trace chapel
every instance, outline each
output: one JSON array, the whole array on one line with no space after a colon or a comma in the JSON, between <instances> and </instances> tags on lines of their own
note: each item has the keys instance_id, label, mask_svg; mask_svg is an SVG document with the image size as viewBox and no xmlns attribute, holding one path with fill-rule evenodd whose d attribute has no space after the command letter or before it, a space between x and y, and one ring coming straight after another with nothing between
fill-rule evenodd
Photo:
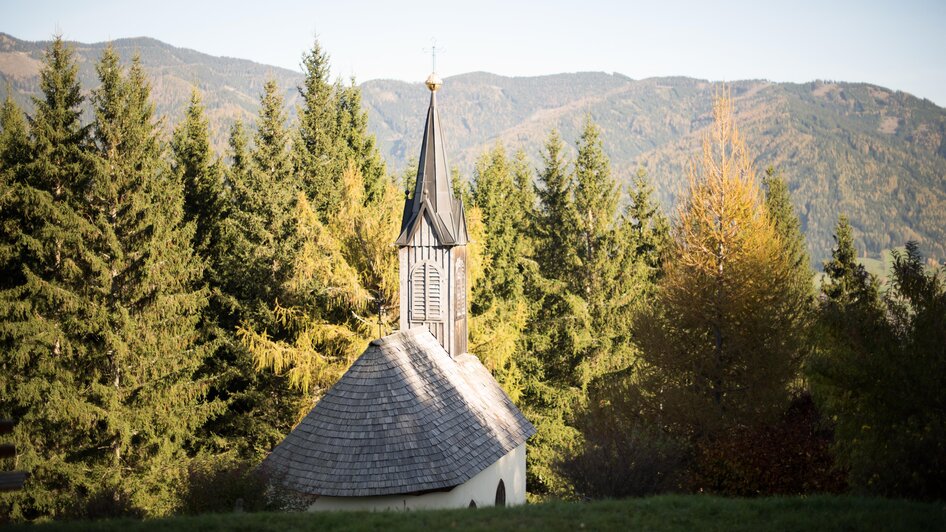
<instances>
[{"instance_id":1,"label":"chapel","mask_svg":"<svg viewBox=\"0 0 946 532\"><path fill-rule=\"evenodd\" d=\"M272 482L310 502L310 510L372 509L395 510L498 506L524 504L526 499L526 441L537 432L476 357L468 352L466 267L468 238L463 202L453 194L436 100L442 81L434 72L426 81L430 97L413 195L405 200L401 229L397 239L400 282L400 330L371 342L362 355L262 463Z\"/></svg>"}]
</instances>

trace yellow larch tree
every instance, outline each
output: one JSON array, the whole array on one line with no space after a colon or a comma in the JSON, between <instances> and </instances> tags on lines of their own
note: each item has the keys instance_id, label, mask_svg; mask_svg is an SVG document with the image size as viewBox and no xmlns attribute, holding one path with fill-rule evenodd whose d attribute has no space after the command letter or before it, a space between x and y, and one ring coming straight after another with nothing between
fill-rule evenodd
<instances>
[{"instance_id":1,"label":"yellow larch tree","mask_svg":"<svg viewBox=\"0 0 946 532\"><path fill-rule=\"evenodd\" d=\"M702 438L724 428L747 426L778 413L787 403L790 382L797 376L799 345L803 337L807 308L805 291L789 281L791 266L764 203L750 155L734 121L732 99L725 94L714 101L714 124L704 139L700 159L691 163L688 173L689 195L678 211L665 277L660 281L656 301L643 318L636 321L635 331L643 359L640 378L658 420L667 428L686 437Z\"/></svg>"}]
</instances>

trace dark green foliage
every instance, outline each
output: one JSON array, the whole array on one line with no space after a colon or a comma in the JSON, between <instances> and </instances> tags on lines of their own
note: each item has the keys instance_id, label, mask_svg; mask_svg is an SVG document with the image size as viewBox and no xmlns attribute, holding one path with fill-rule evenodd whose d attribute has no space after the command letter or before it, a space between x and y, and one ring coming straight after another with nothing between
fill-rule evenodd
<instances>
[{"instance_id":1,"label":"dark green foliage","mask_svg":"<svg viewBox=\"0 0 946 532\"><path fill-rule=\"evenodd\" d=\"M90 203L101 238L93 244L109 275L101 277L92 303L99 316L85 325L97 327L94 334L100 338L93 343L101 370L92 394L92 402L106 413L104 430L94 435L108 473L100 475L100 487L115 501L149 515L169 514L178 503L173 481L182 476L188 445L193 442L193 436L218 405L201 402L206 384L195 377L209 351L197 341L197 325L208 296L200 286L204 268L190 245L194 227L184 224L183 195L179 182L173 178L163 158L163 148L153 115L150 90L139 61L135 59L126 77L117 63L117 56L107 49L100 64L101 87L93 92L95 151Z\"/></svg>"},{"instance_id":2,"label":"dark green foliage","mask_svg":"<svg viewBox=\"0 0 946 532\"><path fill-rule=\"evenodd\" d=\"M282 509L278 506L276 498L267 496L268 480L261 470L256 469L256 460L237 460L228 454L214 457L203 457L193 460L188 467L186 482L186 492L182 498L184 502L179 512L186 515L195 515L208 513L253 512Z\"/></svg>"},{"instance_id":3,"label":"dark green foliage","mask_svg":"<svg viewBox=\"0 0 946 532\"><path fill-rule=\"evenodd\" d=\"M501 143L481 157L477 165L472 190L473 205L480 209L484 228L482 238L482 250L487 259L486 267L477 285L473 287L474 298L472 304L473 314L480 313L497 300L518 300L523 294L523 278L518 264L523 256L522 249L524 234L520 232L523 216L520 203L516 201L517 187L504 149Z\"/></svg>"},{"instance_id":4,"label":"dark green foliage","mask_svg":"<svg viewBox=\"0 0 946 532\"><path fill-rule=\"evenodd\" d=\"M216 160L210 145L208 123L205 117L200 94L195 88L192 94L184 121L175 129L172 139L171 146L173 161L172 168L176 178L183 184L185 218L186 222L195 224L195 248L213 264L217 262L216 258L221 251L212 249L221 244L221 226L227 215L227 200L224 187L221 164Z\"/></svg>"},{"instance_id":5,"label":"dark green foliage","mask_svg":"<svg viewBox=\"0 0 946 532\"><path fill-rule=\"evenodd\" d=\"M788 187L781 173L770 167L765 170L765 175L762 180L765 193L765 204L770 218L781 241L783 252L788 258L793 273L792 282L797 284L801 287L812 287L812 281L813 273L810 266L810 259L800 221L793 205Z\"/></svg>"},{"instance_id":6,"label":"dark green foliage","mask_svg":"<svg viewBox=\"0 0 946 532\"><path fill-rule=\"evenodd\" d=\"M840 215L834 237L836 245L832 252L832 258L824 263L824 271L826 275L826 279L822 286L822 292L832 304L845 305L857 301L869 306L875 304L878 297L877 281L872 279L862 264L857 261L857 254L854 244L853 232L847 216Z\"/></svg>"},{"instance_id":7,"label":"dark green foliage","mask_svg":"<svg viewBox=\"0 0 946 532\"><path fill-rule=\"evenodd\" d=\"M554 131L546 144L545 165L538 178L536 215L525 226L533 235L536 271L528 286L529 297L537 302L534 317L528 325L528 347L534 354L534 364L525 366L529 384L526 395L529 413L538 416L539 435L530 458L530 483L540 489L566 495L570 492L569 482L557 473L555 464L572 455L580 445L575 426L578 414L587 399L585 390L592 381L606 374L624 370L633 362L634 351L629 334L634 312L651 289L645 258L628 235L630 228L617 215L618 191L596 127L589 119L577 144L578 154L572 174L568 170L563 155L563 144ZM611 442L588 442L570 464L601 458L612 451ZM533 200L521 192L523 204Z\"/></svg>"},{"instance_id":8,"label":"dark green foliage","mask_svg":"<svg viewBox=\"0 0 946 532\"><path fill-rule=\"evenodd\" d=\"M88 181L89 131L79 123L81 98L72 51L58 38L47 51L42 75L43 98L35 101L36 112L30 121L30 157L22 182L13 186L8 209L19 222L6 227L2 271L17 271L15 280L5 281L0 297L0 336L3 370L0 374L0 396L2 415L20 420L13 438L20 453L16 466L32 473L24 491L2 497L3 514L19 520L45 515L56 516L65 514L83 489L94 489L80 457L72 453L89 448L92 440L89 431L99 419L98 409L86 392L95 384L95 376L84 369L93 364L97 355L83 342L95 329L87 324L96 312L88 305L91 290L86 288L86 279L101 276L105 270L89 248L91 240L96 237L96 228L87 220L82 193Z\"/></svg>"},{"instance_id":9,"label":"dark green foliage","mask_svg":"<svg viewBox=\"0 0 946 532\"><path fill-rule=\"evenodd\" d=\"M585 378L589 379L607 372L622 370L631 363L632 355L629 333L632 315L641 299L648 281L643 276L643 262L629 243L620 236L622 232L617 210L619 189L616 181L611 175L610 163L604 151L599 129L589 117L577 145L577 153L572 180L575 218L577 224L573 231L578 267L565 277L569 290L584 299L591 322L590 342L583 356Z\"/></svg>"},{"instance_id":10,"label":"dark green foliage","mask_svg":"<svg viewBox=\"0 0 946 532\"><path fill-rule=\"evenodd\" d=\"M298 90L303 102L299 110L298 126L292 144L294 168L299 177L302 188L308 197L313 199L313 205L323 218L336 207L339 201L340 178L345 166L339 134L339 99L340 85L333 85L329 79L330 73L329 57L316 39L311 50L303 56L302 65L305 78ZM346 113L347 120L360 117L360 111L352 106ZM349 98L348 103L356 103Z\"/></svg>"},{"instance_id":11,"label":"dark green foliage","mask_svg":"<svg viewBox=\"0 0 946 532\"><path fill-rule=\"evenodd\" d=\"M182 192L164 162L147 83L137 59L126 75L112 49L106 49L98 66L100 84L91 97L95 113L91 142L78 120L80 99L70 52L58 39L51 47L44 72L46 100L37 103L37 113L32 122L32 160L16 206L26 221L14 241L19 247L24 282L2 293L4 357L3 415L18 417L19 466L32 474L26 490L5 498L6 514L18 519L64 515L101 515L114 513L167 514L178 504L174 480L181 477L193 434L215 408L213 403L200 404L205 383L193 378L207 351L196 340L196 325L207 296L198 287L203 268L190 247L192 228L183 224Z\"/></svg>"},{"instance_id":12,"label":"dark green foliage","mask_svg":"<svg viewBox=\"0 0 946 532\"><path fill-rule=\"evenodd\" d=\"M18 283L21 273L19 263L15 258L17 253L13 236L18 230L19 221L15 215L16 203L15 204L16 193L25 178L24 171L30 159L30 151L29 138L26 121L20 109L8 94L0 110L0 266L0 289L8 288Z\"/></svg>"},{"instance_id":13,"label":"dark green foliage","mask_svg":"<svg viewBox=\"0 0 946 532\"><path fill-rule=\"evenodd\" d=\"M683 490L687 479L689 462L686 442L665 432L642 416L640 389L632 379L630 370L611 374L596 381L589 391L588 406L577 419L584 441L578 452L560 457L562 470L582 496L593 498L609 498L638 497Z\"/></svg>"},{"instance_id":14,"label":"dark green foliage","mask_svg":"<svg viewBox=\"0 0 946 532\"><path fill-rule=\"evenodd\" d=\"M352 78L350 85L338 88L338 128L342 149L342 158L346 164L350 161L355 163L364 181L366 203L377 203L384 192L386 181L385 164L376 146L374 135L368 132L368 114L362 108L361 91Z\"/></svg>"},{"instance_id":15,"label":"dark green foliage","mask_svg":"<svg viewBox=\"0 0 946 532\"><path fill-rule=\"evenodd\" d=\"M289 274L296 244L293 211L299 187L290 165L289 139L283 102L276 82L271 80L265 85L254 137L253 149L249 149L245 131L241 123L236 124L231 133L231 163L227 175L229 190L229 214L224 222L222 239L228 245L228 253L220 258L219 294L223 306L218 317L222 343L210 371L220 374L214 389L216 394L228 401L228 410L207 427L211 435L217 435L216 448L236 450L239 456L258 459L266 454L288 431L299 415L300 395L289 390L285 378L264 369L257 371L252 355L236 335L239 326L254 326L265 330L278 322L272 309Z\"/></svg>"},{"instance_id":16,"label":"dark green foliage","mask_svg":"<svg viewBox=\"0 0 946 532\"><path fill-rule=\"evenodd\" d=\"M850 241L843 218L838 230L839 246L831 263L826 264L826 299L822 305L820 318L822 334L819 350L809 370L816 398L835 422L836 450L841 464L849 470L849 481L856 490L880 495L934 499L946 497L946 393L946 289L941 268L926 269L916 243L908 242L905 253L895 253L891 285L883 298L877 296L876 282L847 262Z\"/></svg>"},{"instance_id":17,"label":"dark green foliage","mask_svg":"<svg viewBox=\"0 0 946 532\"><path fill-rule=\"evenodd\" d=\"M539 204L536 220L534 224L535 237L539 243L536 252L536 257L541 265L544 275L552 279L563 279L577 267L577 256L574 251L575 245L570 239L577 221L577 214L572 200L573 186L568 171L564 151L564 145L558 132L554 130L548 135L543 156L543 170L539 173L537 193Z\"/></svg>"},{"instance_id":18,"label":"dark green foliage","mask_svg":"<svg viewBox=\"0 0 946 532\"><path fill-rule=\"evenodd\" d=\"M669 250L670 238L670 223L654 196L654 191L645 171L642 167L636 173L629 191L629 200L623 214L624 238L628 239L633 251L629 256L639 257L648 270L648 276L654 283L661 276L664 261Z\"/></svg>"}]
</instances>

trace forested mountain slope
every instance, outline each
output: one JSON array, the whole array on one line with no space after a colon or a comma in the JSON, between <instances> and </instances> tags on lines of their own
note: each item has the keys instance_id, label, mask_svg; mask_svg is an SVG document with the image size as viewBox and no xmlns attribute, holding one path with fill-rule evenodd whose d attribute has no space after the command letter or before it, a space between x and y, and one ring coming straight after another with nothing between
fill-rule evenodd
<instances>
[{"instance_id":1,"label":"forested mountain slope","mask_svg":"<svg viewBox=\"0 0 946 532\"><path fill-rule=\"evenodd\" d=\"M946 258L946 111L931 102L900 92L862 83L818 82L795 84L752 80L730 82L739 122L760 171L770 165L780 168L789 184L816 264L828 255L838 213L850 215L858 247L873 256L913 238L927 255L941 261ZM627 182L639 166L646 167L666 207L671 205L686 178L686 162L697 152L701 136L711 122L711 102L721 85L685 77L633 80L622 75L590 72L533 77L506 77L485 73L472 73L449 77L438 96L450 160L469 179L476 156L499 140L512 150L522 148L535 163L548 130L555 127L569 143L576 139L584 117L590 114L603 130L604 142L619 180ZM274 76L293 107L301 73L239 59L217 57L175 47L150 38L119 39L112 43L124 61L137 51L152 80L154 98L169 127L180 120L194 84L203 92L215 148L220 152L226 145L227 130L236 118L252 122L265 79ZM418 152L428 94L421 83L374 79L362 84L364 107L391 170L402 170ZM29 97L38 93L38 68L46 42L26 42L0 33L0 97L11 86L19 103L29 110ZM80 63L80 78L84 87L94 86L94 62L106 45L74 43Z\"/></svg>"},{"instance_id":2,"label":"forested mountain slope","mask_svg":"<svg viewBox=\"0 0 946 532\"><path fill-rule=\"evenodd\" d=\"M790 187L815 260L819 261L829 254L838 213L848 213L855 228L859 248L873 255L911 239L919 241L925 252L942 261L946 253L946 111L927 100L868 84L821 82L798 84L753 81L734 81L728 85L735 100L737 120L748 141L760 172L771 164L782 171ZM528 78L510 78L474 72L445 79L445 88L438 96L451 159L467 176L477 155L499 139L512 148L522 147L534 161L549 129L557 127L568 141L576 138L586 113L602 127L605 145L619 180L627 182L640 165L647 169L666 205L671 205L685 181L688 161L699 149L700 138L711 123L711 102L721 85L688 78L658 78L635 81L619 75L580 73ZM416 153L422 125L415 109L423 107L426 94L418 85L378 79L361 85L383 151L393 164L401 165Z\"/></svg>"},{"instance_id":3,"label":"forested mountain slope","mask_svg":"<svg viewBox=\"0 0 946 532\"><path fill-rule=\"evenodd\" d=\"M225 148L230 125L237 119L252 123L255 118L264 83L270 76L278 81L290 106L294 106L297 98L296 86L302 79L301 73L273 66L256 63L248 60L213 56L188 49L175 47L152 38L138 37L115 40L111 42L124 63L129 62L135 53L140 54L142 63L151 80L153 97L157 113L166 117L165 127L169 131L183 116L189 102L192 88L196 86L202 93L207 116L212 126L212 142L219 151ZM13 90L17 103L25 109L31 109L29 97L39 95L39 71L44 50L49 45L49 41L33 42L20 40L0 32L0 96L5 96L8 84ZM68 42L76 51L81 86L87 91L97 84L95 65L102 52L109 43L89 43Z\"/></svg>"}]
</instances>

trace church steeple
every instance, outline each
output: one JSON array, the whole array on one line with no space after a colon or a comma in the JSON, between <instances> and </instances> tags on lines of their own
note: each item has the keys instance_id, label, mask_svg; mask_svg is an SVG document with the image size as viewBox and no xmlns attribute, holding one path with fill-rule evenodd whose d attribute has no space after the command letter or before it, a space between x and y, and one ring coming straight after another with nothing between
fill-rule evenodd
<instances>
[{"instance_id":1,"label":"church steeple","mask_svg":"<svg viewBox=\"0 0 946 532\"><path fill-rule=\"evenodd\" d=\"M396 243L405 246L414 225L422 218L418 215L423 209L434 214L434 220L442 245L463 245L468 242L468 238L462 204L454 195L448 168L436 99L436 92L444 82L433 72L425 82L431 93L420 154L416 181L412 200L408 201L411 210L405 208L400 235Z\"/></svg>"},{"instance_id":2,"label":"church steeple","mask_svg":"<svg viewBox=\"0 0 946 532\"><path fill-rule=\"evenodd\" d=\"M401 231L396 243L399 247L401 308L400 315L401 330L419 326L427 326L448 352L454 357L467 351L466 248L468 237L462 201L454 196L448 169L435 94L444 82L433 72L425 82L431 93L413 196L405 200Z\"/></svg>"}]
</instances>

